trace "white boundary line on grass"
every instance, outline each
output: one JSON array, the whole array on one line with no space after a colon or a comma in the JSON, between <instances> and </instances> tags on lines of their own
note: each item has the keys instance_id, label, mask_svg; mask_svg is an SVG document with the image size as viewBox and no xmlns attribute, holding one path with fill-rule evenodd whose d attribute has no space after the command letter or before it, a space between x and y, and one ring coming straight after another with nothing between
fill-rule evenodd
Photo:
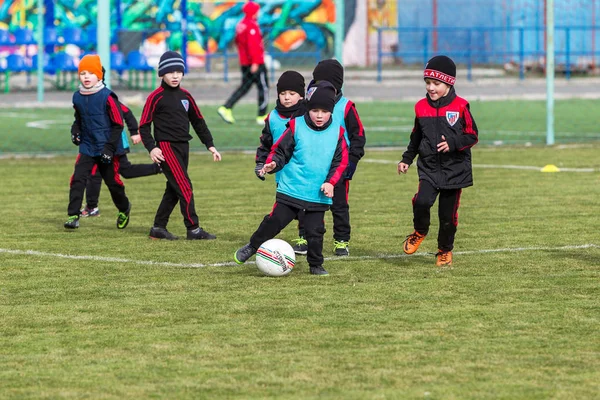
<instances>
[{"instance_id":1,"label":"white boundary line on grass","mask_svg":"<svg viewBox=\"0 0 600 400\"><path fill-rule=\"evenodd\" d=\"M506 165L502 164L498 165L492 164L473 164L473 168L492 169L507 169L526 170L541 171L543 167L520 165ZM600 169L588 168L572 168L558 167L559 171L556 172L583 172L588 173L593 172L600 171ZM361 160L368 163L391 164L397 164L398 161L389 160L367 159Z\"/></svg>"},{"instance_id":2,"label":"white boundary line on grass","mask_svg":"<svg viewBox=\"0 0 600 400\"><path fill-rule=\"evenodd\" d=\"M237 266L236 262L206 263L208 264L196 263L181 263L135 260L122 258L63 254L59 253L53 253L30 250L20 250L4 249L0 248L0 253L19 255L26 255L42 257L51 257L67 259L122 263L129 263L141 265L192 268L217 267L228 266ZM600 245L594 244L585 244L581 245L571 245L555 247L547 247L541 246L491 249L487 249L468 251L458 251L452 253L458 255L501 253L509 253L535 251L557 251L596 248L600 248ZM411 255L403 254L382 254L370 256L326 257L325 261L364 260L389 259L395 259L418 256L425 256L429 257L435 254L424 252ZM245 264L255 264L255 262L248 262Z\"/></svg>"}]
</instances>

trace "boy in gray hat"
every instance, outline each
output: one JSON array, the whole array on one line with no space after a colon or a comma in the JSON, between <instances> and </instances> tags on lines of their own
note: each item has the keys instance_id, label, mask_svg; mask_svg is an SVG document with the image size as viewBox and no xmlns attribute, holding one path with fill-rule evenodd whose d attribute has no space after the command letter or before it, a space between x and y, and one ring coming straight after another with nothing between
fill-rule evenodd
<instances>
[{"instance_id":1,"label":"boy in gray hat","mask_svg":"<svg viewBox=\"0 0 600 400\"><path fill-rule=\"evenodd\" d=\"M158 68L158 74L162 79L161 85L148 96L142 114L139 129L143 144L149 152L151 160L160 165L167 180L166 188L154 220L154 224L149 233L150 238L157 239L175 240L179 238L167 230L168 219L178 201L187 231L187 240L215 239L215 236L203 230L199 225L198 217L195 210L194 195L190 178L187 172L189 160L189 142L192 138L189 132L190 123L200 139L213 156L213 161L221 161L221 156L213 144L213 137L191 93L180 87L185 71L185 63L179 52L167 51L161 56ZM151 134L151 124L154 124L154 135Z\"/></svg>"}]
</instances>

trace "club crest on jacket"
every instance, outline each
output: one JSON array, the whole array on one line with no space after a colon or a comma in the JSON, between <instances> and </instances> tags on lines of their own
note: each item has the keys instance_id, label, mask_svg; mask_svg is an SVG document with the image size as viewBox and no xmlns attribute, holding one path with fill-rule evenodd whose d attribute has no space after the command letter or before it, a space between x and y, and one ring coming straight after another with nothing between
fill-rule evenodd
<instances>
[{"instance_id":1,"label":"club crest on jacket","mask_svg":"<svg viewBox=\"0 0 600 400\"><path fill-rule=\"evenodd\" d=\"M446 114L446 118L448 122L450 125L451 126L455 125L459 118L459 112L449 111L447 111Z\"/></svg>"},{"instance_id":2,"label":"club crest on jacket","mask_svg":"<svg viewBox=\"0 0 600 400\"><path fill-rule=\"evenodd\" d=\"M189 112L189 100L181 100L181 102L185 109L187 113L188 110Z\"/></svg>"}]
</instances>

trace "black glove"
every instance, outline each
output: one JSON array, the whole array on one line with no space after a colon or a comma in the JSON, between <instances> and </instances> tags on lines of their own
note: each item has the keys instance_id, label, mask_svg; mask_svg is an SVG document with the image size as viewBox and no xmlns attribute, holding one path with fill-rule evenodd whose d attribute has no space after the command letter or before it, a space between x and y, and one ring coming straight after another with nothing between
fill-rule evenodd
<instances>
[{"instance_id":1,"label":"black glove","mask_svg":"<svg viewBox=\"0 0 600 400\"><path fill-rule=\"evenodd\" d=\"M72 142L74 145L79 146L81 142L81 138L79 133L71 133L71 138Z\"/></svg>"},{"instance_id":2,"label":"black glove","mask_svg":"<svg viewBox=\"0 0 600 400\"><path fill-rule=\"evenodd\" d=\"M357 164L351 161L349 161L348 165L345 171L345 178L349 180L351 180L356 170Z\"/></svg>"},{"instance_id":3,"label":"black glove","mask_svg":"<svg viewBox=\"0 0 600 400\"><path fill-rule=\"evenodd\" d=\"M257 163L255 167L254 171L257 177L263 181L265 181L265 177L260 175L260 172L264 166L264 164L262 163Z\"/></svg>"},{"instance_id":4,"label":"black glove","mask_svg":"<svg viewBox=\"0 0 600 400\"><path fill-rule=\"evenodd\" d=\"M101 156L101 162L104 164L108 164L112 163L112 160L113 156L111 152L104 150Z\"/></svg>"}]
</instances>

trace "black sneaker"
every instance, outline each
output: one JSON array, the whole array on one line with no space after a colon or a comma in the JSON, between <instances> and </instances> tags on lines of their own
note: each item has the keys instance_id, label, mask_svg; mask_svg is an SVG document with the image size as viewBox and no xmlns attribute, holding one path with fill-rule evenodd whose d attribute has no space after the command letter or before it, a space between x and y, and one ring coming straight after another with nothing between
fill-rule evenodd
<instances>
[{"instance_id":1,"label":"black sneaker","mask_svg":"<svg viewBox=\"0 0 600 400\"><path fill-rule=\"evenodd\" d=\"M252 247L250 243L249 243L242 247L243 248L238 249L234 255L234 259L237 264L242 264L246 261L253 255L257 252L256 248Z\"/></svg>"},{"instance_id":2,"label":"black sneaker","mask_svg":"<svg viewBox=\"0 0 600 400\"><path fill-rule=\"evenodd\" d=\"M75 215L71 216L69 216L68 220L64 223L64 227L68 229L77 229L79 226L79 216Z\"/></svg>"},{"instance_id":3,"label":"black sneaker","mask_svg":"<svg viewBox=\"0 0 600 400\"><path fill-rule=\"evenodd\" d=\"M310 274L315 275L320 275L324 276L329 275L328 271L327 271L322 267L324 266L310 266Z\"/></svg>"},{"instance_id":4,"label":"black sneaker","mask_svg":"<svg viewBox=\"0 0 600 400\"><path fill-rule=\"evenodd\" d=\"M334 240L334 252L336 256L349 256L349 242L347 241L340 241Z\"/></svg>"},{"instance_id":5,"label":"black sneaker","mask_svg":"<svg viewBox=\"0 0 600 400\"><path fill-rule=\"evenodd\" d=\"M118 229L125 229L127 226L129 222L129 218L131 207L131 203L129 203L127 210L124 212L119 212L117 216L117 220L116 223Z\"/></svg>"},{"instance_id":6,"label":"black sneaker","mask_svg":"<svg viewBox=\"0 0 600 400\"><path fill-rule=\"evenodd\" d=\"M152 227L150 231L149 236L151 239L157 239L174 240L178 240L179 238L180 237L174 235L171 233L165 228L156 227Z\"/></svg>"},{"instance_id":7,"label":"black sneaker","mask_svg":"<svg viewBox=\"0 0 600 400\"><path fill-rule=\"evenodd\" d=\"M308 243L306 239L302 236L297 239L294 239L295 244L293 247L295 254L304 255L308 254L307 253L308 247Z\"/></svg>"},{"instance_id":8,"label":"black sneaker","mask_svg":"<svg viewBox=\"0 0 600 400\"><path fill-rule=\"evenodd\" d=\"M209 233L205 231L200 227L196 228L196 229L187 231L187 240L211 240L216 239L216 236Z\"/></svg>"}]
</instances>

